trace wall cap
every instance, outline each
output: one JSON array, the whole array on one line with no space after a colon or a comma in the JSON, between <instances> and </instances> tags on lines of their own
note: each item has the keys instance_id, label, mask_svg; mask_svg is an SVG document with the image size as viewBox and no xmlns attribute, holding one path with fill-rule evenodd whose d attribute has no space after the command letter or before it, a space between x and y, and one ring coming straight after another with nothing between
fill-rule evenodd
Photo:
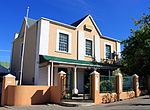
<instances>
[{"instance_id":1,"label":"wall cap","mask_svg":"<svg viewBox=\"0 0 150 110\"><path fill-rule=\"evenodd\" d=\"M122 76L122 74L121 73L117 73L117 74L114 75L116 76Z\"/></svg>"},{"instance_id":2,"label":"wall cap","mask_svg":"<svg viewBox=\"0 0 150 110\"><path fill-rule=\"evenodd\" d=\"M90 75L96 74L100 74L96 71L97 70L93 71Z\"/></svg>"},{"instance_id":3,"label":"wall cap","mask_svg":"<svg viewBox=\"0 0 150 110\"><path fill-rule=\"evenodd\" d=\"M15 75L9 74L2 77L4 77L15 78L17 77L13 76Z\"/></svg>"},{"instance_id":4,"label":"wall cap","mask_svg":"<svg viewBox=\"0 0 150 110\"><path fill-rule=\"evenodd\" d=\"M138 76L137 74L135 74L131 76L135 77L139 77Z\"/></svg>"},{"instance_id":5,"label":"wall cap","mask_svg":"<svg viewBox=\"0 0 150 110\"><path fill-rule=\"evenodd\" d=\"M63 71L61 71L57 74L67 74Z\"/></svg>"}]
</instances>

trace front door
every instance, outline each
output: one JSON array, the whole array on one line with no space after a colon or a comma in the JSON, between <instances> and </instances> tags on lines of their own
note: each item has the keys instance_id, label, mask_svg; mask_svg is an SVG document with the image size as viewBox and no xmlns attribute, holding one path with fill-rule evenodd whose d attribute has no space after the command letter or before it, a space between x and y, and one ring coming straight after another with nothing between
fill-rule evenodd
<instances>
[{"instance_id":1,"label":"front door","mask_svg":"<svg viewBox=\"0 0 150 110\"><path fill-rule=\"evenodd\" d=\"M80 94L84 93L84 71L78 71L78 93Z\"/></svg>"}]
</instances>

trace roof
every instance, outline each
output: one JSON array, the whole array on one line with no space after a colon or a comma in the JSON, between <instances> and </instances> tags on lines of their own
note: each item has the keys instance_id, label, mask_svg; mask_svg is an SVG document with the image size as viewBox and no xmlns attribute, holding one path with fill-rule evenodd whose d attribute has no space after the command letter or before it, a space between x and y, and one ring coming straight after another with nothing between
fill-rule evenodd
<instances>
[{"instance_id":1,"label":"roof","mask_svg":"<svg viewBox=\"0 0 150 110\"><path fill-rule=\"evenodd\" d=\"M40 20L41 19L48 20L53 23L57 24L70 28L75 29L81 24L83 20L87 18L89 16L94 24L96 28L101 36L101 37L112 40L116 41L120 41L119 40L109 37L103 36L100 31L98 27L91 16L92 15L87 14L89 15L86 15L86 16L71 24L70 25L66 24L53 20L42 17L39 19ZM38 21L39 20L32 19L33 18L28 18L27 20L28 24L27 22L28 27L30 27ZM27 18L26 16L25 18Z\"/></svg>"},{"instance_id":2,"label":"roof","mask_svg":"<svg viewBox=\"0 0 150 110\"><path fill-rule=\"evenodd\" d=\"M86 15L86 16L73 23L71 25L76 27L89 15Z\"/></svg>"},{"instance_id":3,"label":"roof","mask_svg":"<svg viewBox=\"0 0 150 110\"><path fill-rule=\"evenodd\" d=\"M105 63L88 61L79 60L71 59L63 58L51 56L42 55L45 60L50 61L50 60L53 61L63 62L67 63L71 63L75 65L82 65L95 66L102 67L103 66L107 66L116 67L117 65Z\"/></svg>"},{"instance_id":4,"label":"roof","mask_svg":"<svg viewBox=\"0 0 150 110\"><path fill-rule=\"evenodd\" d=\"M24 17L27 18L27 23L28 27L30 27L38 21L30 18Z\"/></svg>"},{"instance_id":5,"label":"roof","mask_svg":"<svg viewBox=\"0 0 150 110\"><path fill-rule=\"evenodd\" d=\"M0 65L6 68L7 69L9 69L10 63L8 62L0 62Z\"/></svg>"},{"instance_id":6,"label":"roof","mask_svg":"<svg viewBox=\"0 0 150 110\"><path fill-rule=\"evenodd\" d=\"M8 69L4 67L1 65L0 66L0 73L8 73Z\"/></svg>"}]
</instances>

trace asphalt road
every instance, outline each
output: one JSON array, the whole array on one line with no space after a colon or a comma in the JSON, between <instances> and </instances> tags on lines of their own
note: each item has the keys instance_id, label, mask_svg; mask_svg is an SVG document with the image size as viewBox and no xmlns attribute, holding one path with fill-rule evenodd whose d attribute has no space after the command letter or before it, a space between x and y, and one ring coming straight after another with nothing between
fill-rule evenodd
<instances>
[{"instance_id":1,"label":"asphalt road","mask_svg":"<svg viewBox=\"0 0 150 110\"><path fill-rule=\"evenodd\" d=\"M141 97L125 100L113 103L106 104L102 104L90 106L86 107L88 106L76 107L70 107L62 106L54 104L43 105L39 105L23 106L11 106L1 107L0 110L150 110L150 100L149 96L139 96Z\"/></svg>"}]
</instances>

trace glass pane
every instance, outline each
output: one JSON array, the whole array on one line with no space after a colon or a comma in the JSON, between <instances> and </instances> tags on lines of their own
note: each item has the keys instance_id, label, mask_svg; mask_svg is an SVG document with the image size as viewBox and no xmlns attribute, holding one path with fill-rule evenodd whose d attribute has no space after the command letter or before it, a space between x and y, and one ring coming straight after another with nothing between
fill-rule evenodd
<instances>
[{"instance_id":1,"label":"glass pane","mask_svg":"<svg viewBox=\"0 0 150 110\"><path fill-rule=\"evenodd\" d=\"M92 41L90 40L86 40L86 55L88 55L92 56Z\"/></svg>"},{"instance_id":2,"label":"glass pane","mask_svg":"<svg viewBox=\"0 0 150 110\"><path fill-rule=\"evenodd\" d=\"M68 52L68 35L67 34L59 33L59 49L60 51L64 51Z\"/></svg>"},{"instance_id":3,"label":"glass pane","mask_svg":"<svg viewBox=\"0 0 150 110\"><path fill-rule=\"evenodd\" d=\"M111 59L111 46L110 45L106 45L106 59Z\"/></svg>"}]
</instances>

